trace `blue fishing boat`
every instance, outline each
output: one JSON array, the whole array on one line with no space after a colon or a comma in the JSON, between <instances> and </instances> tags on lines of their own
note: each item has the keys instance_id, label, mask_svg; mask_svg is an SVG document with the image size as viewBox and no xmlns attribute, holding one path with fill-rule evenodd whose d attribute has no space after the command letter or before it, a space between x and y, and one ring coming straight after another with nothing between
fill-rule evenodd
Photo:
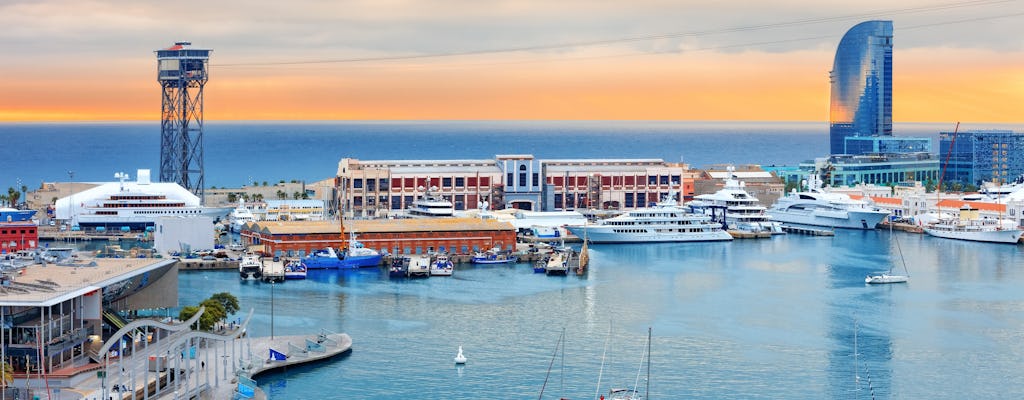
<instances>
[{"instance_id":1,"label":"blue fishing boat","mask_svg":"<svg viewBox=\"0 0 1024 400\"><path fill-rule=\"evenodd\" d=\"M302 260L309 269L352 269L366 267L374 267L380 264L382 257L376 250L360 247L351 248L346 252L340 253L329 247L315 252L306 256Z\"/></svg>"},{"instance_id":2,"label":"blue fishing boat","mask_svg":"<svg viewBox=\"0 0 1024 400\"><path fill-rule=\"evenodd\" d=\"M301 279L306 279L307 275L307 266L300 260L294 260L285 265L285 273L284 277L286 280Z\"/></svg>"},{"instance_id":3,"label":"blue fishing boat","mask_svg":"<svg viewBox=\"0 0 1024 400\"><path fill-rule=\"evenodd\" d=\"M502 251L496 248L483 252L476 252L472 258L472 263L477 264L500 264L515 263L519 260L516 256L512 255L510 251Z\"/></svg>"}]
</instances>

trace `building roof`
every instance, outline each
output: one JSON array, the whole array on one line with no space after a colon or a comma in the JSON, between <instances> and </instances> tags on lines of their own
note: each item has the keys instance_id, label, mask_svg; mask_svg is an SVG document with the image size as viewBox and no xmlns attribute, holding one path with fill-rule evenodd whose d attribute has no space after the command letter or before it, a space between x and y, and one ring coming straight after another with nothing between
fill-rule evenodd
<instances>
[{"instance_id":1,"label":"building roof","mask_svg":"<svg viewBox=\"0 0 1024 400\"><path fill-rule=\"evenodd\" d=\"M90 262L95 261L96 266L60 266L52 264L44 267L38 264L27 267L14 277L14 281L42 287L51 287L53 290L30 290L23 292L10 290L0 292L0 306L48 306L72 299L103 288L145 272L152 271L175 262L175 259L128 258L121 259L111 258L97 258L84 260Z\"/></svg>"},{"instance_id":2,"label":"building roof","mask_svg":"<svg viewBox=\"0 0 1024 400\"><path fill-rule=\"evenodd\" d=\"M394 233L417 232L462 231L480 231L513 230L512 225L506 222L473 218L425 218L421 219L388 219L366 220L345 220L346 231L352 230L357 233ZM340 233L340 227L336 221L260 221L247 224L244 229L273 235L294 234L329 234Z\"/></svg>"},{"instance_id":3,"label":"building roof","mask_svg":"<svg viewBox=\"0 0 1024 400\"><path fill-rule=\"evenodd\" d=\"M771 178L775 178L776 177L769 172L765 171L735 171L731 173L737 179ZM725 171L708 171L708 173L712 178L717 179L724 179L728 176L729 172Z\"/></svg>"},{"instance_id":4,"label":"building roof","mask_svg":"<svg viewBox=\"0 0 1024 400\"><path fill-rule=\"evenodd\" d=\"M867 198L871 200L877 204L882 204L898 206L902 205L902 199L893 197L864 196L860 195L849 194L848 196L852 199L857 200Z\"/></svg>"},{"instance_id":5,"label":"building roof","mask_svg":"<svg viewBox=\"0 0 1024 400\"><path fill-rule=\"evenodd\" d=\"M977 210L1004 213L1006 212L1006 204L972 201L967 201L956 199L945 199L937 202L937 207L940 208L954 209L958 210L965 204Z\"/></svg>"}]
</instances>

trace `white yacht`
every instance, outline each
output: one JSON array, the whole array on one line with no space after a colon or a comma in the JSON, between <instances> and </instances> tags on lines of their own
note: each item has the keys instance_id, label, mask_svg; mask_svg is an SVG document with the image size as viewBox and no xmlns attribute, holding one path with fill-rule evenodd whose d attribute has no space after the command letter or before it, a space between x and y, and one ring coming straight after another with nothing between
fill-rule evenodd
<instances>
[{"instance_id":1,"label":"white yacht","mask_svg":"<svg viewBox=\"0 0 1024 400\"><path fill-rule=\"evenodd\" d=\"M852 199L847 194L826 192L821 189L821 181L817 179L816 175L811 174L807 183L808 190L800 192L794 191L779 199L777 203L768 209L768 213L773 219L782 223L830 227L830 228L873 229L890 213L874 207L866 201Z\"/></svg>"},{"instance_id":2,"label":"white yacht","mask_svg":"<svg viewBox=\"0 0 1024 400\"><path fill-rule=\"evenodd\" d=\"M128 227L139 230L155 225L157 219L164 216L206 216L216 219L225 217L231 208L202 207L200 198L176 183L151 182L149 169L139 169L136 182L126 182L129 178L128 174L118 173L113 175L119 182L107 183L57 200L55 210L57 219L72 221L72 226L115 228Z\"/></svg>"},{"instance_id":3,"label":"white yacht","mask_svg":"<svg viewBox=\"0 0 1024 400\"><path fill-rule=\"evenodd\" d=\"M673 191L654 207L631 210L621 215L604 220L594 225L577 225L567 226L568 230L578 237L587 236L590 243L662 242L709 241L723 241L732 240L732 236L721 228L721 224L713 222L709 216L687 212L675 202L676 191ZM584 236L584 226L587 232Z\"/></svg>"},{"instance_id":4,"label":"white yacht","mask_svg":"<svg viewBox=\"0 0 1024 400\"><path fill-rule=\"evenodd\" d=\"M407 210L407 215L417 218L450 217L454 216L454 206L452 202L439 195L432 193L438 190L435 186L423 191L423 194L421 197L413 201L412 205Z\"/></svg>"},{"instance_id":5,"label":"white yacht","mask_svg":"<svg viewBox=\"0 0 1024 400\"><path fill-rule=\"evenodd\" d=\"M245 207L245 202L243 199L239 199L239 205L231 211L228 217L230 229L233 232L240 232L242 227L247 224L252 222L256 222L257 220L251 210Z\"/></svg>"},{"instance_id":6,"label":"white yacht","mask_svg":"<svg viewBox=\"0 0 1024 400\"><path fill-rule=\"evenodd\" d=\"M943 238L973 241L1014 244L1020 240L1024 232L1011 220L988 218L980 218L978 210L965 203L960 209L959 218L943 218L933 223L922 226L927 235Z\"/></svg>"},{"instance_id":7,"label":"white yacht","mask_svg":"<svg viewBox=\"0 0 1024 400\"><path fill-rule=\"evenodd\" d=\"M771 216L767 214L766 207L760 205L759 200L746 192L744 183L736 179L733 174L734 168L729 166L723 188L712 194L704 194L696 196L694 200L686 204L694 211L711 216L713 220L721 222L724 218L724 223L728 229L750 232L768 232L774 234L784 233L781 228L781 224L772 220Z\"/></svg>"},{"instance_id":8,"label":"white yacht","mask_svg":"<svg viewBox=\"0 0 1024 400\"><path fill-rule=\"evenodd\" d=\"M245 280L258 280L262 278L263 265L260 256L254 253L245 253L243 256L239 264L239 269L240 279Z\"/></svg>"}]
</instances>

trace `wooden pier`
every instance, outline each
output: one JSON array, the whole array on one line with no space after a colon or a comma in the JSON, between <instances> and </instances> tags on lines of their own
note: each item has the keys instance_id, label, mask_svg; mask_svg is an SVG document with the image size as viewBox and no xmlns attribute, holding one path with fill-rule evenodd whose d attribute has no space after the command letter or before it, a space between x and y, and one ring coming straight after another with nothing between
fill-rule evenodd
<instances>
[{"instance_id":1,"label":"wooden pier","mask_svg":"<svg viewBox=\"0 0 1024 400\"><path fill-rule=\"evenodd\" d=\"M834 230L827 229L804 227L800 226L796 226L782 225L782 230L788 233L805 235L816 236L834 236L835 233Z\"/></svg>"}]
</instances>

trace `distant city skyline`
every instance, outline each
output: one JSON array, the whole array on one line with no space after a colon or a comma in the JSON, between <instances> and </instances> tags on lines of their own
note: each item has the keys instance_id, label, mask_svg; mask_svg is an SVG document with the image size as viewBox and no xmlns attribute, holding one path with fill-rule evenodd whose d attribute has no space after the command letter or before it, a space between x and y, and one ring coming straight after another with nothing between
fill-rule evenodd
<instances>
[{"instance_id":1,"label":"distant city skyline","mask_svg":"<svg viewBox=\"0 0 1024 400\"><path fill-rule=\"evenodd\" d=\"M786 0L763 2L642 1L621 3L445 0L440 2L394 1L206 2L187 0L175 3L180 16L172 16L162 4L117 1L19 0L0 3L0 49L5 55L0 77L0 121L160 121L160 96L154 51L184 40L213 51L205 104L206 120L644 120L829 121L830 71L838 43L848 28L867 20L893 20L893 122L1024 122L1024 43L1019 40L1024 14L1023 0L923 1L802 2Z\"/></svg>"}]
</instances>

